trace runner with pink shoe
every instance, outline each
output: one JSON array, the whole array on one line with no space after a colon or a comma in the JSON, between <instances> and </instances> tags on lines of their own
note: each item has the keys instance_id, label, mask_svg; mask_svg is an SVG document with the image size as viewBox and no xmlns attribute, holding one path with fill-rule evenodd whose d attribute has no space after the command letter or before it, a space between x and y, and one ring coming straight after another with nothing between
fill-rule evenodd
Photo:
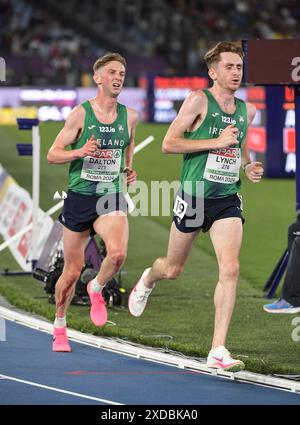
<instances>
[{"instance_id":1,"label":"runner with pink shoe","mask_svg":"<svg viewBox=\"0 0 300 425\"><path fill-rule=\"evenodd\" d=\"M48 163L59 164L70 163L69 174L68 195L64 202L64 207L59 219L63 226L64 264L63 272L56 284L55 294L56 302L56 317L54 322L53 351L71 352L71 348L68 342L66 328L66 312L75 292L75 286L84 265L84 250L90 234L98 234L104 242L107 254L96 277L88 283L87 289L91 304L90 317L95 326L104 326L107 320L106 304L102 296L102 291L105 286L120 269L126 257L128 238L127 202L124 193L124 186L131 184L136 180L136 173L132 168L135 129L137 122L137 113L116 101L122 89L125 77L126 67L126 60L119 53L108 53L94 63L94 80L99 89L95 98L88 100L75 108L70 114L63 128L56 138L47 155Z\"/></svg>"},{"instance_id":2,"label":"runner with pink shoe","mask_svg":"<svg viewBox=\"0 0 300 425\"><path fill-rule=\"evenodd\" d=\"M175 195L173 223L171 227L168 248L166 257L157 258L151 268L146 269L130 294L128 306L131 314L136 317L141 316L146 306L148 299L156 284L163 279L177 279L183 271L195 240L200 232L209 232L219 267L219 276L214 295L215 313L214 332L211 349L207 359L207 366L232 371L244 369L244 362L232 358L225 346L230 323L235 304L239 272L239 257L243 232L242 200L239 194L241 183L239 174L241 165L247 178L254 183L258 183L262 178L263 172L262 164L258 162L251 162L246 143L247 130L254 118L256 110L255 106L234 96L242 81L243 65L243 52L241 46L228 42L220 42L205 55L209 75L213 82L209 89L192 91L185 100L177 116L169 128L163 142L163 153L183 154L183 163L181 175L181 187Z\"/></svg>"}]
</instances>

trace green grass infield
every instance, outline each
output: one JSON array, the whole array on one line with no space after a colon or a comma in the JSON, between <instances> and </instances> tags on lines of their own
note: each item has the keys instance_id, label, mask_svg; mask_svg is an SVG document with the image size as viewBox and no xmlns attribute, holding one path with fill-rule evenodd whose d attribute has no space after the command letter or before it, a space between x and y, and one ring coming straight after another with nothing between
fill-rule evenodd
<instances>
[{"instance_id":1,"label":"green grass infield","mask_svg":"<svg viewBox=\"0 0 300 425\"><path fill-rule=\"evenodd\" d=\"M139 318L130 317L127 307L127 296L144 269L152 264L156 257L165 255L168 241L171 214L167 215L130 217L130 235L127 259L123 268L122 282L126 292L121 306L109 308L109 323L103 328L97 328L90 323L88 307L70 306L68 317L68 327L99 335L118 337L149 345L163 347L194 356L206 356L210 348L214 316L213 295L218 273L217 265L208 234L200 234L197 240L183 275L177 281L164 281L157 285L150 298L144 314ZM228 337L227 348L236 356L245 362L247 370L263 373L299 374L300 341L293 341L292 332L297 333L292 321L296 315L272 315L264 312L262 306L267 302L261 289L287 244L287 228L295 219L295 180L265 179L260 184L253 184L242 177L242 192L244 200L244 237L241 255L241 272L237 302ZM167 126L147 124L139 124L136 134L136 145L151 134L156 140L134 157L134 167L138 173L138 177L150 187L152 181L173 181L179 179L182 155L162 155L161 145ZM0 292L9 302L23 310L36 313L52 321L54 317L54 306L48 303L48 297L43 288L43 284L30 277L10 277L0 276ZM40 205L44 211L54 205L53 192L66 190L67 184L68 165L49 165L46 160L46 154L57 133L62 127L61 123L45 123L40 125L41 139L41 182ZM18 183L31 192L31 157L17 157L16 142L31 141L31 132L21 132L14 127L2 126L0 130L0 163L15 179ZM7 268L14 270L19 268L8 249L0 253L0 270ZM149 206L152 201L149 190ZM49 337L49 351L52 342Z\"/></svg>"}]
</instances>

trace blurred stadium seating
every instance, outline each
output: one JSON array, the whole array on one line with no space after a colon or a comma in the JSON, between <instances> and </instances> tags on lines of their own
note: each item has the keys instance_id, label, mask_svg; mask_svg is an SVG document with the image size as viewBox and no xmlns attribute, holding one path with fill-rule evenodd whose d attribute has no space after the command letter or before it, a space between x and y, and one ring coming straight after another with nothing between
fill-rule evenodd
<instances>
[{"instance_id":1,"label":"blurred stadium seating","mask_svg":"<svg viewBox=\"0 0 300 425\"><path fill-rule=\"evenodd\" d=\"M128 72L127 85L135 85L138 77L145 72L164 72L170 74L195 74L204 69L202 60L204 52L217 41L247 38L300 38L300 3L296 0L216 0L206 2L198 0L154 0L147 2L136 0L67 0L60 2L53 0L0 0L0 53L6 58L10 85L88 85L90 81L86 77L95 58L108 50L119 51L125 55L128 60Z\"/></svg>"}]
</instances>

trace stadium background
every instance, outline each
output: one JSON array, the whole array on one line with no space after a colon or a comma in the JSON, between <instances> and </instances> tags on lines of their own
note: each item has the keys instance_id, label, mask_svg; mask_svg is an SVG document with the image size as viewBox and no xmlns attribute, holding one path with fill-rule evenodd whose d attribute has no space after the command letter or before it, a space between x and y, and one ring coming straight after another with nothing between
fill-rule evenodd
<instances>
[{"instance_id":1,"label":"stadium background","mask_svg":"<svg viewBox=\"0 0 300 425\"><path fill-rule=\"evenodd\" d=\"M178 180L182 158L178 156L166 156L161 153L161 143L169 121L173 119L183 99L189 90L209 84L202 58L206 50L218 41L252 38L300 38L300 7L296 1L209 1L169 1L157 0L147 3L136 1L82 1L68 0L62 5L55 1L0 1L0 56L6 60L6 81L0 84L0 163L21 186L31 192L31 158L17 157L15 142L31 141L31 134L17 131L15 124L15 116L38 116L42 122L40 126L42 144L41 167L41 209L46 210L53 205L53 194L66 188L67 166L56 167L47 164L46 153L71 108L96 92L92 82L91 67L95 59L107 51L120 51L128 61L126 86L119 100L139 110L141 122L137 129L136 144L153 134L155 141L135 158L135 166L140 178L150 185L152 180ZM257 186L243 179L243 189L246 224L241 260L241 275L238 301L227 344L235 354L243 355L247 369L269 373L299 373L299 343L292 340L292 317L266 315L261 309L264 302L262 287L286 245L288 225L295 220L294 152L295 148L293 99L290 91L282 89L282 154L278 160L278 176L287 178L266 178ZM116 324L97 331L89 321L87 308L72 306L68 319L69 326L89 332L116 336L154 345L160 345L192 355L205 356L209 349L213 323L213 293L217 275L216 263L208 235L200 235L184 275L175 282L165 282L158 286L143 317L134 320L123 307L109 310L109 319ZM166 250L170 217L132 217L128 257L124 268L123 283L128 292L143 269ZM54 312L40 283L28 277L0 277L0 293L17 306L53 319ZM264 87L250 87L239 90L239 96L256 104L258 113L249 137L252 157L264 160L265 149L272 149L272 140L268 140L266 133L267 116ZM0 268L18 268L9 250L0 253Z\"/></svg>"}]
</instances>

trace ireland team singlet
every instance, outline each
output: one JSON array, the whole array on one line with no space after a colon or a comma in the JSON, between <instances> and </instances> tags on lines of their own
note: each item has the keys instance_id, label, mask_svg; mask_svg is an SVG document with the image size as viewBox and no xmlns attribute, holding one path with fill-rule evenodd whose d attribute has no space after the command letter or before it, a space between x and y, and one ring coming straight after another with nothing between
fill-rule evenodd
<instances>
[{"instance_id":1,"label":"ireland team singlet","mask_svg":"<svg viewBox=\"0 0 300 425\"><path fill-rule=\"evenodd\" d=\"M242 144L245 140L247 131L247 111L245 102L235 97L236 112L232 114L225 113L220 107L213 95L207 90L203 90L208 99L207 112L206 116L199 128L192 132L185 132L184 138L191 140L208 139L218 138L223 130L232 123L238 130L238 144L231 147L206 151L184 154L182 171L181 176L181 182L184 188L184 191L191 195L197 196L196 182L204 182L204 198L220 198L229 196L238 192L240 187L239 171L241 164L241 148ZM187 184L185 182L192 182Z\"/></svg>"},{"instance_id":2,"label":"ireland team singlet","mask_svg":"<svg viewBox=\"0 0 300 425\"><path fill-rule=\"evenodd\" d=\"M124 105L117 103L117 119L111 124L104 124L98 121L88 100L82 104L86 112L84 126L81 136L75 143L71 145L71 149L80 149L93 134L95 138L102 146L92 155L72 161L69 170L69 181L68 188L73 191L86 195L99 195L122 192L123 190L123 183L121 174L124 168L124 158L125 150L130 142L129 133L127 123L127 110Z\"/></svg>"}]
</instances>

